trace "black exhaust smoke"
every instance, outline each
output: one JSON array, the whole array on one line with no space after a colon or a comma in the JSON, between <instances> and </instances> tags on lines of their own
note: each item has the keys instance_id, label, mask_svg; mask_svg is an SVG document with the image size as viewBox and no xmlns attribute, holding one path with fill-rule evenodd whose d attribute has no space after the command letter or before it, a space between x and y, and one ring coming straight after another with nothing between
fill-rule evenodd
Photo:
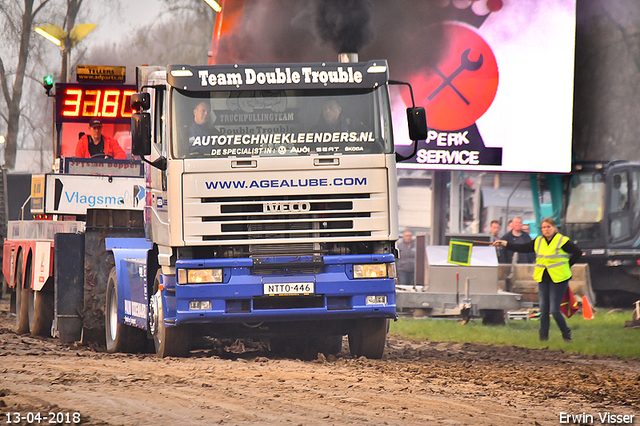
<instances>
[{"instance_id":1,"label":"black exhaust smoke","mask_svg":"<svg viewBox=\"0 0 640 426\"><path fill-rule=\"evenodd\" d=\"M315 20L315 29L319 39L331 45L337 53L347 52L352 53L357 53L373 38L372 17L372 3L368 0L315 0L313 5Z\"/></svg>"},{"instance_id":2,"label":"black exhaust smoke","mask_svg":"<svg viewBox=\"0 0 640 426\"><path fill-rule=\"evenodd\" d=\"M446 13L438 1L392 0L308 0L302 1L280 0L247 0L239 30L221 39L216 57L216 63L304 62L333 61L340 53L358 53L360 60L387 59L396 79L408 79L418 70L426 66L435 66L446 47L446 40L431 29L429 25L440 22L446 18Z\"/></svg>"}]
</instances>

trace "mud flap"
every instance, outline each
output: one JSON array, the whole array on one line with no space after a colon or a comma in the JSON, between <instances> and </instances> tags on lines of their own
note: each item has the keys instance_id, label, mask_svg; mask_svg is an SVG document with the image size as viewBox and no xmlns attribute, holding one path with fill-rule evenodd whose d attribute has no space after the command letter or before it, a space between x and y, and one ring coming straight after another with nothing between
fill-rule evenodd
<instances>
[{"instance_id":1,"label":"mud flap","mask_svg":"<svg viewBox=\"0 0 640 426\"><path fill-rule=\"evenodd\" d=\"M82 344L91 343L106 345L105 332L105 319L104 312L106 305L106 293L109 273L114 265L114 259L112 254L106 250L105 241L106 237L144 237L143 218L143 211L88 209L87 214L87 219L85 235L84 282L83 330L82 337Z\"/></svg>"},{"instance_id":2,"label":"mud flap","mask_svg":"<svg viewBox=\"0 0 640 426\"><path fill-rule=\"evenodd\" d=\"M61 342L73 342L81 340L83 322L81 314L83 307L84 267L84 234L71 234L59 233L54 236L54 289L55 293L54 306L54 335L59 336Z\"/></svg>"}]
</instances>

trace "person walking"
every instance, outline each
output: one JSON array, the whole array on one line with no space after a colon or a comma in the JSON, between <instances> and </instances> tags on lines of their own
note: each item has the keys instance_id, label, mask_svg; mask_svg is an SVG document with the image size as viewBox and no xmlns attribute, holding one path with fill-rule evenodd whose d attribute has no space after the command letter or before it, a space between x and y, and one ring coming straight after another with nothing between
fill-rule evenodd
<instances>
[{"instance_id":1,"label":"person walking","mask_svg":"<svg viewBox=\"0 0 640 426\"><path fill-rule=\"evenodd\" d=\"M560 309L561 302L567 290L569 281L572 275L570 267L580 259L582 252L569 238L559 233L554 221L550 218L545 218L541 223L541 231L542 235L537 237L534 241L522 244L518 244L499 239L492 244L496 246L501 246L513 251L521 253L536 253L536 262L533 275L533 279L538 283L538 293L540 312L540 326L539 337L541 341L548 341L550 321L550 313L561 330L563 339L568 342L572 341L572 334Z\"/></svg>"},{"instance_id":2,"label":"person walking","mask_svg":"<svg viewBox=\"0 0 640 426\"><path fill-rule=\"evenodd\" d=\"M413 239L411 230L407 229L403 233L403 238L397 241L396 245L398 250L397 271L398 269L398 284L403 285L415 285L415 265L416 257L415 242Z\"/></svg>"}]
</instances>

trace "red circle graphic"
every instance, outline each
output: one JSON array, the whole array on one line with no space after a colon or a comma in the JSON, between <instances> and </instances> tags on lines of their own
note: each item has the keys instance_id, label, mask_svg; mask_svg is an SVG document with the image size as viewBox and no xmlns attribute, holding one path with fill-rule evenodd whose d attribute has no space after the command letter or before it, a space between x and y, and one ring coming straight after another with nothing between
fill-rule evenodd
<instances>
[{"instance_id":1,"label":"red circle graphic","mask_svg":"<svg viewBox=\"0 0 640 426\"><path fill-rule=\"evenodd\" d=\"M461 23L448 22L443 24L441 29L433 28L433 36L445 37L447 47L436 68L426 67L411 79L416 95L416 103L426 107L429 128L445 131L454 131L466 128L474 124L487 110L494 100L497 90L499 77L496 59L489 45L473 30Z\"/></svg>"}]
</instances>

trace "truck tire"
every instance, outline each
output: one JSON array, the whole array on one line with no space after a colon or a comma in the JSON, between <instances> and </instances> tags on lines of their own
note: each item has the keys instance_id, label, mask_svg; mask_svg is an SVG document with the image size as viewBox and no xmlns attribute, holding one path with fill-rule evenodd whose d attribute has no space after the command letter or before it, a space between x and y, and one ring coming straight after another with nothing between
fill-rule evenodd
<instances>
[{"instance_id":1,"label":"truck tire","mask_svg":"<svg viewBox=\"0 0 640 426\"><path fill-rule=\"evenodd\" d=\"M353 357L359 357L363 356L372 359L380 359L382 358L386 342L386 337L389 326L389 320L385 318L365 318L357 320L354 330L349 332L348 336L350 351Z\"/></svg>"},{"instance_id":2,"label":"truck tire","mask_svg":"<svg viewBox=\"0 0 640 426\"><path fill-rule=\"evenodd\" d=\"M170 356L177 357L186 357L190 356L190 330L188 327L180 326L165 327L162 295L159 289L160 279L160 271L157 271L154 282L154 292L150 305L150 321L152 334L154 338L154 346L158 357L162 358Z\"/></svg>"},{"instance_id":3,"label":"truck tire","mask_svg":"<svg viewBox=\"0 0 640 426\"><path fill-rule=\"evenodd\" d=\"M105 316L105 327L106 345L108 353L114 353L118 352L125 353L144 353L146 349L147 338L145 330L140 329L118 322L118 293L116 268L114 266L109 273L107 287Z\"/></svg>"},{"instance_id":4,"label":"truck tire","mask_svg":"<svg viewBox=\"0 0 640 426\"><path fill-rule=\"evenodd\" d=\"M29 289L31 285L31 278L30 263L27 267L28 286L25 286L25 276L23 272L23 265L24 259L23 252L21 252L18 257L15 289L16 299L16 334L25 334L29 332L28 304L29 294Z\"/></svg>"},{"instance_id":5,"label":"truck tire","mask_svg":"<svg viewBox=\"0 0 640 426\"><path fill-rule=\"evenodd\" d=\"M46 291L36 291L31 289L28 293L28 315L29 329L32 336L38 336L51 337L51 330L54 313L54 306L53 293Z\"/></svg>"}]
</instances>

